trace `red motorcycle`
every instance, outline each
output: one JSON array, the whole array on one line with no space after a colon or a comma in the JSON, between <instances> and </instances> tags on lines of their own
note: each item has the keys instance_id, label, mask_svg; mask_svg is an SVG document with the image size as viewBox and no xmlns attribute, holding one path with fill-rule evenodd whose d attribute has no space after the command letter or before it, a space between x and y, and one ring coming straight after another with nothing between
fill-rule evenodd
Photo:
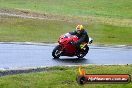
<instances>
[{"instance_id":1,"label":"red motorcycle","mask_svg":"<svg viewBox=\"0 0 132 88\"><path fill-rule=\"evenodd\" d=\"M78 53L77 51L78 51L76 47L76 46L73 45L69 42L73 41L74 42L78 40L78 37L76 35L72 35L68 33L61 35L58 41L59 45L58 45L54 48L52 52L52 56L55 58L59 58L61 56L68 56L72 57L73 56L77 56L78 58L82 58L88 53L89 49L88 44L86 43L82 43L81 46L81 48ZM93 40L90 38L89 41L90 39L89 44L91 44Z\"/></svg>"}]
</instances>

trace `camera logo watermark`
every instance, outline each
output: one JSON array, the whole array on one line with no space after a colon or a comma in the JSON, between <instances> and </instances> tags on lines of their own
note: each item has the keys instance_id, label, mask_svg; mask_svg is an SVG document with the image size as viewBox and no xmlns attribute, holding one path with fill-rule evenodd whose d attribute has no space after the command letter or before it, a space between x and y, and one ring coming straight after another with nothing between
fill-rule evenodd
<instances>
[{"instance_id":1,"label":"camera logo watermark","mask_svg":"<svg viewBox=\"0 0 132 88\"><path fill-rule=\"evenodd\" d=\"M132 80L129 78L131 78L129 74L86 74L84 69L81 69L81 67L79 67L79 75L77 77L77 82L78 84L93 83L128 83Z\"/></svg>"}]
</instances>

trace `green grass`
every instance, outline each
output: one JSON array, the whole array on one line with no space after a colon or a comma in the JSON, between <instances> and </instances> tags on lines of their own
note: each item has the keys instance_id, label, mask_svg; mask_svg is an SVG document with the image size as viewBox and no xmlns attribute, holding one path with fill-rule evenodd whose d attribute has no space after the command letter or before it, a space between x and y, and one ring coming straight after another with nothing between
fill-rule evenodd
<instances>
[{"instance_id":1,"label":"green grass","mask_svg":"<svg viewBox=\"0 0 132 88\"><path fill-rule=\"evenodd\" d=\"M131 19L132 17L132 10L131 12L132 6L132 1L130 0L110 0L112 1L106 0L1 0L0 3L0 8L13 8L22 10L26 10L38 12L43 13L55 14L64 15L81 16L96 16L107 17L122 18L126 18Z\"/></svg>"},{"instance_id":2,"label":"green grass","mask_svg":"<svg viewBox=\"0 0 132 88\"><path fill-rule=\"evenodd\" d=\"M18 42L28 42L26 41L33 42L57 42L58 39L60 35L70 31L73 31L75 28L76 23L69 22L65 21L47 20L31 19L26 19L22 18L12 17L3 16L1 19L0 24L0 41L4 42L3 41L7 42L11 41ZM94 23L94 24L89 23L88 26L86 23L84 26L87 30L89 34L94 40L94 44L125 44L132 45L132 27L122 27L110 25Z\"/></svg>"},{"instance_id":3,"label":"green grass","mask_svg":"<svg viewBox=\"0 0 132 88\"><path fill-rule=\"evenodd\" d=\"M27 19L11 17L1 16L0 20L0 41L4 41L25 42L29 41L30 42L57 42L59 36L64 33L71 31L75 29L76 24L80 23L84 24L84 26L87 30L90 36L94 39L94 43L97 44L123 44L132 45L132 10L131 12L132 6L132 1L130 0L110 0L112 1L106 0L82 0L84 1L78 0L0 0L0 10L5 8L8 12L8 10L12 12L14 9L19 12L24 11L28 13L32 12L30 13L34 12L38 14L47 14L45 15L50 17L47 19L56 19L54 20L50 20L44 19L46 20L32 19ZM64 20L65 21L60 21L60 20ZM72 21L70 22L67 21Z\"/></svg>"},{"instance_id":4,"label":"green grass","mask_svg":"<svg viewBox=\"0 0 132 88\"><path fill-rule=\"evenodd\" d=\"M27 19L12 17L4 17L6 18L2 18L0 24L0 41L21 41L23 42L28 41L32 42L30 41L39 42L56 42L58 38L60 35L61 34L67 32L71 29L72 25L70 23L57 21L40 20L34 19L36 20L32 19Z\"/></svg>"},{"instance_id":5,"label":"green grass","mask_svg":"<svg viewBox=\"0 0 132 88\"><path fill-rule=\"evenodd\" d=\"M132 86L132 82L127 84L88 84L81 86L76 83L76 76L78 72L78 67L51 67L47 69L51 69L51 70L44 72L33 73L25 74L21 74L8 76L0 77L0 88L70 88L68 87L73 88L131 88ZM86 69L86 73L89 74L128 74L132 75L132 65L113 66L103 66L90 65L82 67Z\"/></svg>"}]
</instances>

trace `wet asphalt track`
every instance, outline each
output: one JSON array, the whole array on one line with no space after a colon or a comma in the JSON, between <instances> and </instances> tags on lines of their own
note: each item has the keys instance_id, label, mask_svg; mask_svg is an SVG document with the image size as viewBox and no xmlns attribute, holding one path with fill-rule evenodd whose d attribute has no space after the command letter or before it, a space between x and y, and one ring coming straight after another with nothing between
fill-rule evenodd
<instances>
[{"instance_id":1,"label":"wet asphalt track","mask_svg":"<svg viewBox=\"0 0 132 88\"><path fill-rule=\"evenodd\" d=\"M80 59L76 59L76 57L60 57L60 59L53 59L51 53L55 45L51 44L52 45L30 45L12 44L0 44L0 69L7 69L18 68L33 67L48 66L52 66L69 65L74 65L91 64L132 64L132 48L131 46L125 47L115 47L111 46L107 47L101 46L88 46L90 47L90 51L89 52L85 57L86 58Z\"/></svg>"}]
</instances>

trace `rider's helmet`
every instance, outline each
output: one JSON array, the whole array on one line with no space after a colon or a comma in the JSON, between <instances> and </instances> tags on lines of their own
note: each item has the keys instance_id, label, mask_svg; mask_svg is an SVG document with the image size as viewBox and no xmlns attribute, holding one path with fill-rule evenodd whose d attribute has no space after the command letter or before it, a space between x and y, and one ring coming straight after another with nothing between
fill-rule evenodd
<instances>
[{"instance_id":1,"label":"rider's helmet","mask_svg":"<svg viewBox=\"0 0 132 88\"><path fill-rule=\"evenodd\" d=\"M77 25L76 28L76 32L79 33L83 30L83 26L81 25Z\"/></svg>"}]
</instances>

